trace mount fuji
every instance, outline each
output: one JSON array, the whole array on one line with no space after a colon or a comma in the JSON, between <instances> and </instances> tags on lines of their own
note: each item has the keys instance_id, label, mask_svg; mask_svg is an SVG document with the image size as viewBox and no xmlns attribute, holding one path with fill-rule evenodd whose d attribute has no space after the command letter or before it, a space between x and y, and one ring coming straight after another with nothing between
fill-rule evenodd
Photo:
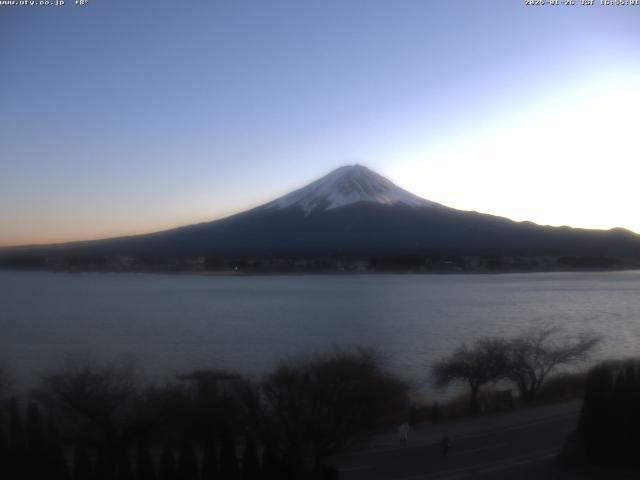
<instances>
[{"instance_id":1,"label":"mount fuji","mask_svg":"<svg viewBox=\"0 0 640 480\"><path fill-rule=\"evenodd\" d=\"M342 207L360 202L374 203L382 205L403 205L413 207L441 206L440 205L421 198L397 186L387 179L363 166L359 165L339 167L320 179L306 186L269 203L261 208L268 209L301 208L306 214Z\"/></svg>"},{"instance_id":2,"label":"mount fuji","mask_svg":"<svg viewBox=\"0 0 640 480\"><path fill-rule=\"evenodd\" d=\"M0 259L25 258L57 259L66 258L107 258L124 257L162 263L170 259L184 261L198 257L232 259L310 259L333 258L364 259L412 256L420 258L456 256L501 257L509 256L536 257L611 257L637 263L640 259L640 236L624 229L598 230L540 226L530 222L517 222L497 216L458 210L421 198L395 185L391 181L361 165L340 167L306 186L258 207L226 218L150 234L47 246L23 247L0 250Z\"/></svg>"}]
</instances>

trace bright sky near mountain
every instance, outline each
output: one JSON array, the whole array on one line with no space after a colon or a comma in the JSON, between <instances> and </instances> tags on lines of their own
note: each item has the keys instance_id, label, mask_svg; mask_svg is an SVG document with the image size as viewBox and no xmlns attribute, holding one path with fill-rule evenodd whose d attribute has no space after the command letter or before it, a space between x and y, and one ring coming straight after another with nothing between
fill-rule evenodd
<instances>
[{"instance_id":1,"label":"bright sky near mountain","mask_svg":"<svg viewBox=\"0 0 640 480\"><path fill-rule=\"evenodd\" d=\"M4 78L0 104L0 245L77 240L145 232L213 219L265 203L346 164L362 163L414 194L451 207L485 212L545 224L605 228L620 226L640 232L637 212L638 116L640 104L640 7L593 5L527 7L522 0L475 1L373 0L165 1L91 0L84 6L0 6L0 69Z\"/></svg>"}]
</instances>

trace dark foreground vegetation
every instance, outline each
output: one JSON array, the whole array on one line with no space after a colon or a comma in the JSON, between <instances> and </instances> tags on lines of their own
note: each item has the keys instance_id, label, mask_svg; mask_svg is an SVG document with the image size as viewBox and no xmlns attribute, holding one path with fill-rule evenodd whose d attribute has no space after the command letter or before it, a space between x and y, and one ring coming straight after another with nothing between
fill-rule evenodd
<instances>
[{"instance_id":1,"label":"dark foreground vegetation","mask_svg":"<svg viewBox=\"0 0 640 480\"><path fill-rule=\"evenodd\" d=\"M585 397L576 434L574 439L590 463L602 465L618 465L640 467L640 359L628 359L626 360L605 362L591 369L587 377Z\"/></svg>"},{"instance_id":2,"label":"dark foreground vegetation","mask_svg":"<svg viewBox=\"0 0 640 480\"><path fill-rule=\"evenodd\" d=\"M553 329L542 328L510 339L485 338L459 348L431 367L431 376L440 387L459 380L469 387L468 393L445 404L411 402L408 384L386 370L379 354L366 350L342 351L283 362L261 380L248 380L231 373L212 370L195 371L164 384L144 384L132 367L124 364L98 365L76 361L45 373L26 396L13 397L7 372L0 369L0 478L10 480L50 479L55 480L277 480L334 479L340 478L331 458L364 443L372 434L406 421L434 423L457 416L492 412L540 402L564 400L586 390L583 411L574 441L592 462L632 465L638 459L635 450L639 439L640 361L606 363L591 370L589 374L552 374L558 367L582 363L601 340L591 334L570 338ZM509 390L495 390L496 382L511 382L516 388L516 396Z\"/></svg>"},{"instance_id":3,"label":"dark foreground vegetation","mask_svg":"<svg viewBox=\"0 0 640 480\"><path fill-rule=\"evenodd\" d=\"M3 398L0 425L0 475L5 480L173 480L335 479L339 472L328 463L329 456L356 444L407 406L407 386L383 369L375 353L360 351L354 353L336 352L330 355L283 363L260 382L251 382L223 372L203 371L183 376L171 384L142 386L132 368L121 365L101 366L76 364L45 374L26 399Z\"/></svg>"}]
</instances>

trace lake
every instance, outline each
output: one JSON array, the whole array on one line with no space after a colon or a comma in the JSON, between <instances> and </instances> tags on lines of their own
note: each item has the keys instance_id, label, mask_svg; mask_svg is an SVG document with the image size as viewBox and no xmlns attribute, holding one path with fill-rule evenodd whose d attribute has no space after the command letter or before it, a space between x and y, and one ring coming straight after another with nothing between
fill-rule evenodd
<instances>
[{"instance_id":1,"label":"lake","mask_svg":"<svg viewBox=\"0 0 640 480\"><path fill-rule=\"evenodd\" d=\"M77 356L99 360L134 359L146 375L163 379L198 368L221 367L252 375L263 373L284 357L324 351L334 346L361 346L378 348L387 355L390 367L412 380L415 385L428 392L427 371L430 362L452 351L461 342L487 335L512 335L537 324L559 325L569 333L592 331L602 333L607 338L596 357L603 358L640 354L640 272L507 274L501 275L343 275L292 276L227 276L26 272L0 271L0 362L5 363L24 386L39 373Z\"/></svg>"}]
</instances>

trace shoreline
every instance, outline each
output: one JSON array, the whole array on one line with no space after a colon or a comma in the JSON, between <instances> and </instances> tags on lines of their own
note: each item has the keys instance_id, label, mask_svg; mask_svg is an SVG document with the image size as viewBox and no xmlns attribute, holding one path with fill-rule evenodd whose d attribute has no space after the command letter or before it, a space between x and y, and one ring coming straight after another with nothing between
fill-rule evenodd
<instances>
[{"instance_id":1,"label":"shoreline","mask_svg":"<svg viewBox=\"0 0 640 480\"><path fill-rule=\"evenodd\" d=\"M626 267L615 268L551 269L503 269L489 270L483 269L453 270L369 270L357 271L336 269L319 271L305 270L234 270L206 270L132 269L128 270L108 269L27 268L0 266L0 272L38 272L78 274L83 273L128 274L188 275L210 277L250 277L309 276L378 276L401 275L432 276L453 276L478 275L497 276L513 274L518 275L531 274L570 273L615 273L640 272L640 264Z\"/></svg>"}]
</instances>

